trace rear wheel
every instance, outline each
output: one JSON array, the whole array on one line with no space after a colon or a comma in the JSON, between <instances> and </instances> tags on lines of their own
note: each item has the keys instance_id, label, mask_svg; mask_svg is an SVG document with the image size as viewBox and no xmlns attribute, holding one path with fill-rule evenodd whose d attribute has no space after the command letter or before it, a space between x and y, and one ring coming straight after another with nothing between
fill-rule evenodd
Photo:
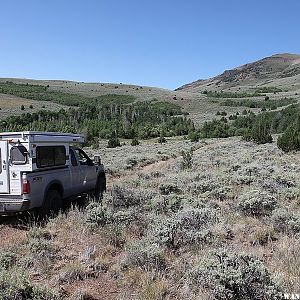
<instances>
[{"instance_id":1,"label":"rear wheel","mask_svg":"<svg viewBox=\"0 0 300 300\"><path fill-rule=\"evenodd\" d=\"M101 200L103 198L103 194L105 190L106 192L106 179L105 175L100 175L97 180L96 186L94 192L94 196L97 200Z\"/></svg>"},{"instance_id":2,"label":"rear wheel","mask_svg":"<svg viewBox=\"0 0 300 300\"><path fill-rule=\"evenodd\" d=\"M41 216L50 215L57 213L58 213L61 208L63 203L61 195L57 190L49 190L45 198L43 205L40 209L39 212Z\"/></svg>"}]
</instances>

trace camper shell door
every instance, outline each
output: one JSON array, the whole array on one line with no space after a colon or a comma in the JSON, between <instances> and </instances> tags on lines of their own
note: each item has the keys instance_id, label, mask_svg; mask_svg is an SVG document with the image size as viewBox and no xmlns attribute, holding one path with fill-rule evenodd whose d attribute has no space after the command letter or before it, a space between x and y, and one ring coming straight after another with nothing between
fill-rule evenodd
<instances>
[{"instance_id":1,"label":"camper shell door","mask_svg":"<svg viewBox=\"0 0 300 300\"><path fill-rule=\"evenodd\" d=\"M9 193L9 179L8 160L8 142L6 141L0 141L0 193Z\"/></svg>"}]
</instances>

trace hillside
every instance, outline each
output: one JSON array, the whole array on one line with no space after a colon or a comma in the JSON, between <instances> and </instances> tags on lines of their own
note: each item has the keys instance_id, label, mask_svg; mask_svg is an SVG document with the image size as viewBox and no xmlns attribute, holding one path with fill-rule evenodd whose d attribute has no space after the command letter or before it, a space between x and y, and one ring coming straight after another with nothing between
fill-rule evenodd
<instances>
[{"instance_id":1,"label":"hillside","mask_svg":"<svg viewBox=\"0 0 300 300\"><path fill-rule=\"evenodd\" d=\"M178 93L170 90L154 87L143 86L126 84L120 83L93 83L81 82L62 80L36 80L28 79L6 78L0 78L0 83L9 82L20 84L28 84L46 86L52 91L68 93L77 94L87 97L97 97L103 95L111 94L124 95L131 95L137 98L137 100L146 101L156 98L157 100L174 101L174 97L178 96L178 100L187 100L191 99L192 95L183 91Z\"/></svg>"},{"instance_id":2,"label":"hillside","mask_svg":"<svg viewBox=\"0 0 300 300\"><path fill-rule=\"evenodd\" d=\"M45 87L50 92L75 95L80 101L80 97L89 98L94 98L106 95L132 96L137 101L150 101L154 100L170 102L180 106L183 110L189 114L189 118L194 122L196 126L201 126L204 122L209 121L215 118L221 118L216 114L220 111L226 112L229 115L241 113L246 109L256 113L261 111L251 105L224 105L225 102L234 98L249 98L254 101L259 102L264 100L266 95L272 100L279 101L284 98L291 98L295 101L300 101L300 55L292 54L278 54L226 71L221 75L205 80L200 80L183 86L174 91L155 87L132 85L121 83L116 84L110 83L89 83L61 80L38 80L7 78L0 78L0 83L11 82L19 84L25 84L39 85ZM63 107L61 104L54 104L43 101L36 101L32 99L28 99L13 95L2 94L0 89L0 119L13 115L46 109L57 110ZM21 110L21 105L25 105L25 111ZM29 108L32 104L33 110Z\"/></svg>"},{"instance_id":3,"label":"hillside","mask_svg":"<svg viewBox=\"0 0 300 300\"><path fill-rule=\"evenodd\" d=\"M8 78L0 78L0 83L4 84L8 82L24 85L28 84L31 85L47 87L47 90L55 92L74 95L84 97L93 98L105 95L111 95L130 96L134 97L136 101L149 101L154 100L171 102L180 106L189 113L191 118L197 123L198 121L202 122L207 119L211 119L211 108L214 114L217 110L213 108L215 105L211 105L204 96L182 91L173 91L160 88L144 86L131 85L120 83L116 84L110 83L89 83L61 80L39 80ZM2 93L0 88L0 108L4 107L8 101L11 104L8 109L0 110L0 120L7 116L30 112L29 105L32 104L34 108L56 110L57 105L51 106L50 102L46 105L42 102L6 94ZM20 110L21 105L25 105L25 111ZM198 118L198 114L203 115L203 119Z\"/></svg>"},{"instance_id":4,"label":"hillside","mask_svg":"<svg viewBox=\"0 0 300 300\"><path fill-rule=\"evenodd\" d=\"M270 57L267 57L255 62L246 64L231 70L224 71L221 75L205 80L200 80L190 83L177 89L181 91L192 92L200 92L206 90L218 90L216 91L232 89L233 90L247 90L251 88L267 86L266 87L274 86L284 88L295 91L300 89L300 55L292 54L278 54Z\"/></svg>"}]
</instances>

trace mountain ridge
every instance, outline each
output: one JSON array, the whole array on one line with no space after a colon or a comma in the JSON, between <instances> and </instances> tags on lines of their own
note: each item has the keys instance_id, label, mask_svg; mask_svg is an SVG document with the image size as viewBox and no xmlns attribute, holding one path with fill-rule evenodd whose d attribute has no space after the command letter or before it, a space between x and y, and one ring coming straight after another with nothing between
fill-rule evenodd
<instances>
[{"instance_id":1,"label":"mountain ridge","mask_svg":"<svg viewBox=\"0 0 300 300\"><path fill-rule=\"evenodd\" d=\"M265 80L280 81L280 79L288 78L300 75L300 55L287 53L282 53L280 54L275 54L271 56L263 58L259 60L239 66L229 70L225 70L222 74L206 79L201 79L184 85L176 89L176 91L199 91L216 89L214 90L222 90L242 85L251 86L270 84ZM296 79L300 84L300 77Z\"/></svg>"}]
</instances>

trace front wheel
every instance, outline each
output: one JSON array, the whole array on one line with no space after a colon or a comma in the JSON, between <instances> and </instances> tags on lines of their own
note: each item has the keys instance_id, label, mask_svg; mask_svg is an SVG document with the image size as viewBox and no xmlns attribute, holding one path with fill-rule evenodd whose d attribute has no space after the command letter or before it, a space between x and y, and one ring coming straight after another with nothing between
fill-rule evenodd
<instances>
[{"instance_id":1,"label":"front wheel","mask_svg":"<svg viewBox=\"0 0 300 300\"><path fill-rule=\"evenodd\" d=\"M94 192L94 196L97 200L101 200L103 198L103 194L105 190L106 192L106 178L104 174L98 177L96 185Z\"/></svg>"}]
</instances>

